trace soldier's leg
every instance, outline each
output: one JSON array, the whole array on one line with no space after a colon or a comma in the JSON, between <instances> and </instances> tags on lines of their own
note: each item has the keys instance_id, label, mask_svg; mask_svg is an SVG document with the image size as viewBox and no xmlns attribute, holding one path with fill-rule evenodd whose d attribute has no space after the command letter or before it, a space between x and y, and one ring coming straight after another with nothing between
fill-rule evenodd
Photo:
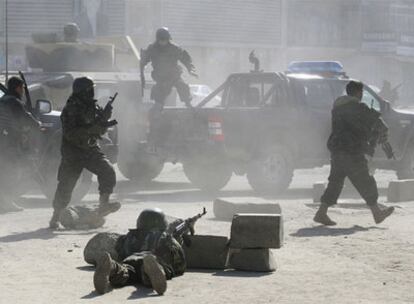
<instances>
[{"instance_id":1,"label":"soldier's leg","mask_svg":"<svg viewBox=\"0 0 414 304\"><path fill-rule=\"evenodd\" d=\"M164 294L167 288L167 278L165 269L162 264L158 261L157 257L150 252L141 252L132 255L126 258L123 263L131 266L134 268L134 272L131 275L130 280L136 283L140 283L147 287L155 290L160 295Z\"/></svg>"},{"instance_id":2,"label":"soldier's leg","mask_svg":"<svg viewBox=\"0 0 414 304\"><path fill-rule=\"evenodd\" d=\"M85 164L85 168L92 172L97 176L99 187L99 192L100 196L99 201L99 212L103 217L111 213L118 211L120 207L120 203L109 203L110 194L111 195L116 184L116 175L114 170L112 166L109 162L105 155L100 151L96 150L89 156Z\"/></svg>"},{"instance_id":3,"label":"soldier's leg","mask_svg":"<svg viewBox=\"0 0 414 304\"><path fill-rule=\"evenodd\" d=\"M327 214L328 208L333 205L336 204L344 185L345 177L346 177L345 172L343 168L343 161L342 157L334 154L331 158L331 165L330 174L328 178L328 185L325 191L320 200L321 204L313 220L324 225L335 225L336 223L329 218Z\"/></svg>"},{"instance_id":4,"label":"soldier's leg","mask_svg":"<svg viewBox=\"0 0 414 304\"><path fill-rule=\"evenodd\" d=\"M181 77L175 82L174 86L175 84L176 89L181 101L185 103L187 107L191 107L191 103L192 97L189 85L188 84L184 82L184 81Z\"/></svg>"},{"instance_id":5,"label":"soldier's leg","mask_svg":"<svg viewBox=\"0 0 414 304\"><path fill-rule=\"evenodd\" d=\"M69 204L71 200L73 189L74 189L83 169L82 162L79 160L62 159L58 172L58 183L53 202L53 206L54 210L52 217L49 224L50 228L54 229L58 227L59 220L60 214Z\"/></svg>"},{"instance_id":6,"label":"soldier's leg","mask_svg":"<svg viewBox=\"0 0 414 304\"><path fill-rule=\"evenodd\" d=\"M392 207L382 210L379 207L377 202L378 200L378 191L376 182L374 177L370 174L369 170L368 163L364 155L360 155L356 156L350 157L348 163L346 167L347 175L351 182L365 201L370 208L372 212L374 219L376 223L380 223L385 220L385 218L392 214L394 208Z\"/></svg>"}]
</instances>

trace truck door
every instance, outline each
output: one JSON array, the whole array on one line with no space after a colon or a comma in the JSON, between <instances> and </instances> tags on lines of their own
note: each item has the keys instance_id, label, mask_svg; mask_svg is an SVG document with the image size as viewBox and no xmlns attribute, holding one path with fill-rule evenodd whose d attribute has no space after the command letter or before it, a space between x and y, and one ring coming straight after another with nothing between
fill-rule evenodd
<instances>
[{"instance_id":1,"label":"truck door","mask_svg":"<svg viewBox=\"0 0 414 304\"><path fill-rule=\"evenodd\" d=\"M268 91L272 88L272 84L271 80L267 79L260 74L255 75L245 75L232 79L229 86L225 91L223 95L225 110L223 111L224 121L223 125L225 146L231 156L240 160L249 160L257 141L260 137L260 132L263 121L261 117L262 100Z\"/></svg>"},{"instance_id":2,"label":"truck door","mask_svg":"<svg viewBox=\"0 0 414 304\"><path fill-rule=\"evenodd\" d=\"M315 160L319 160L324 163L329 160L329 152L326 146L331 130L331 112L333 103L336 97L328 80L316 79L314 80L302 80L302 86L303 94L302 99L303 131L304 133L303 142L306 146L304 158L313 159L312 164Z\"/></svg>"}]
</instances>

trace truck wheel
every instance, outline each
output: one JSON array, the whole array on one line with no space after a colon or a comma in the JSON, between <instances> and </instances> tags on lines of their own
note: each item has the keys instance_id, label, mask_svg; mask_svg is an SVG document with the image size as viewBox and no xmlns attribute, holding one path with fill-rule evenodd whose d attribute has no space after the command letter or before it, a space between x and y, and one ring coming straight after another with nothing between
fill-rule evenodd
<instances>
[{"instance_id":1,"label":"truck wheel","mask_svg":"<svg viewBox=\"0 0 414 304\"><path fill-rule=\"evenodd\" d=\"M247 178L249 183L254 190L260 193L269 193L273 194L285 191L289 186L292 180L294 171L292 155L286 147L275 146L267 149L257 160L252 161L249 165L247 172Z\"/></svg>"},{"instance_id":2,"label":"truck wheel","mask_svg":"<svg viewBox=\"0 0 414 304\"><path fill-rule=\"evenodd\" d=\"M164 162L159 157L155 155L151 155L147 153L138 153L141 155L136 155L132 160L131 157L124 157L120 156L118 160L118 167L121 173L128 179L133 181L144 182L148 182L156 178L162 171L164 166Z\"/></svg>"},{"instance_id":3,"label":"truck wheel","mask_svg":"<svg viewBox=\"0 0 414 304\"><path fill-rule=\"evenodd\" d=\"M398 165L397 171L396 172L398 179L410 179L414 178L414 142L407 147L406 153Z\"/></svg>"},{"instance_id":4,"label":"truck wheel","mask_svg":"<svg viewBox=\"0 0 414 304\"><path fill-rule=\"evenodd\" d=\"M191 160L183 163L183 169L186 176L189 181L196 187L202 190L209 192L216 192L226 186L230 179L232 175L232 170L230 166L222 162L207 162Z\"/></svg>"}]
</instances>

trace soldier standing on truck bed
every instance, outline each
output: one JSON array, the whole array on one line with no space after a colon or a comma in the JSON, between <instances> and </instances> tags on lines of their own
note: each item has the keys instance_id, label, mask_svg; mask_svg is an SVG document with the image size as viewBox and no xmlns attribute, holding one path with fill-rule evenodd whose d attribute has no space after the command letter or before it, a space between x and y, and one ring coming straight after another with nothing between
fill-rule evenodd
<instances>
[{"instance_id":1,"label":"soldier standing on truck bed","mask_svg":"<svg viewBox=\"0 0 414 304\"><path fill-rule=\"evenodd\" d=\"M153 69L152 77L156 84L152 87L151 94L151 99L155 101L153 112L162 110L166 99L171 92L172 88L175 87L179 96L181 101L185 103L187 107L191 107L191 102L192 98L189 86L181 77L182 69L178 62L181 62L186 68L189 74L196 77L195 68L192 62L192 59L188 52L171 42L171 35L166 27L157 30L156 35L156 41L148 46L146 50L141 50L141 60L140 64L142 87L144 88L145 84L144 71L145 66L151 61Z\"/></svg>"},{"instance_id":2,"label":"soldier standing on truck bed","mask_svg":"<svg viewBox=\"0 0 414 304\"><path fill-rule=\"evenodd\" d=\"M39 130L40 123L30 113L26 111L21 100L24 94L24 84L23 80L17 77L11 77L8 81L7 85L8 89L7 93L0 100L0 196L0 213L5 212L19 211L23 209L11 202L11 198L8 194L9 190L16 186L18 176L19 167L25 167L26 157L30 152L29 149L30 132Z\"/></svg>"},{"instance_id":3,"label":"soldier standing on truck bed","mask_svg":"<svg viewBox=\"0 0 414 304\"><path fill-rule=\"evenodd\" d=\"M331 153L331 167L328 186L321 198L321 205L314 218L314 221L326 225L336 225L327 214L328 208L336 203L343 188L345 178L348 177L370 208L375 221L378 225L394 212L394 207L381 209L377 203L378 197L378 192L376 182L373 176L370 175L365 154L373 154L373 150L370 146L370 140L374 131L376 131L380 133L379 143L386 143L388 135L388 128L381 118L379 113L361 102L363 95L363 86L362 82L350 81L346 88L347 96L340 97L335 101L332 113L332 132L328 141L328 147Z\"/></svg>"},{"instance_id":4,"label":"soldier standing on truck bed","mask_svg":"<svg viewBox=\"0 0 414 304\"><path fill-rule=\"evenodd\" d=\"M54 210L53 215L50 221L50 228L55 229L59 227L59 219L62 212L70 203L72 192L83 170L86 169L97 175L100 195L98 212L100 216L105 216L120 209L120 203L110 203L109 198L116 183L116 177L114 169L100 149L98 141L102 135L106 133L108 126L104 125L110 118L112 114L109 108L109 112L104 110L96 104L94 97L94 83L89 77L82 77L74 80L73 85L73 93L69 98L61 114L62 128L63 133L61 149L62 158L58 173L58 184L53 204Z\"/></svg>"}]
</instances>

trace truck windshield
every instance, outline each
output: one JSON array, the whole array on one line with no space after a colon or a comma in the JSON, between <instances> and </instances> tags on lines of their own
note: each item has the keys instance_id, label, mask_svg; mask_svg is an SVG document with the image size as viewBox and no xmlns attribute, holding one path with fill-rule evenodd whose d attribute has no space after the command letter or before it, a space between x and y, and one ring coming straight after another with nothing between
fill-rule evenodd
<instances>
[{"instance_id":1,"label":"truck windshield","mask_svg":"<svg viewBox=\"0 0 414 304\"><path fill-rule=\"evenodd\" d=\"M265 98L270 99L270 95L272 95L268 93L273 90L273 83L269 82L257 82L249 81L244 79L233 83L228 92L228 107L258 107L265 103Z\"/></svg>"}]
</instances>

